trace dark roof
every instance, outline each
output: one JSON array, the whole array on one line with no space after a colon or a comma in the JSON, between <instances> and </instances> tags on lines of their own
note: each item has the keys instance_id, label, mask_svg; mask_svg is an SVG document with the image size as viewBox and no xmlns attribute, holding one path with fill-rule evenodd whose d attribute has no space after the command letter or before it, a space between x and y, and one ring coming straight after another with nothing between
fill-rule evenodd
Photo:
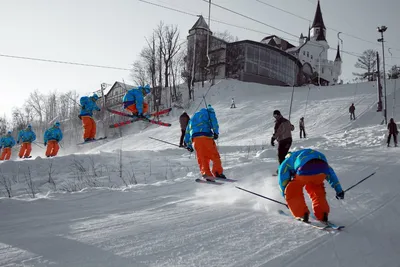
<instances>
[{"instance_id":1,"label":"dark roof","mask_svg":"<svg viewBox=\"0 0 400 267\"><path fill-rule=\"evenodd\" d=\"M295 47L295 46L284 39L278 36L274 35L270 35L262 39L261 42L263 43L270 44L268 45L279 47L284 50Z\"/></svg>"},{"instance_id":2,"label":"dark roof","mask_svg":"<svg viewBox=\"0 0 400 267\"><path fill-rule=\"evenodd\" d=\"M126 89L124 90L129 90L133 88L135 86L130 85L120 82L115 82L111 88L109 89L107 93L105 93L105 97L106 96L114 89L120 87Z\"/></svg>"},{"instance_id":3,"label":"dark roof","mask_svg":"<svg viewBox=\"0 0 400 267\"><path fill-rule=\"evenodd\" d=\"M317 27L321 28L326 29L324 23L320 6L320 4L319 0L318 0L317 7L314 19L312 26L312 28L316 28Z\"/></svg>"},{"instance_id":4,"label":"dark roof","mask_svg":"<svg viewBox=\"0 0 400 267\"><path fill-rule=\"evenodd\" d=\"M337 52L336 56L335 61L341 61L340 50L339 43L337 47Z\"/></svg>"},{"instance_id":5,"label":"dark roof","mask_svg":"<svg viewBox=\"0 0 400 267\"><path fill-rule=\"evenodd\" d=\"M228 43L228 46L240 44L244 43L251 44L258 46L261 46L278 52L284 56L285 56L291 59L292 59L301 69L302 65L298 58L278 48L267 44L254 41L250 40L244 40L235 42L231 43Z\"/></svg>"},{"instance_id":6,"label":"dark roof","mask_svg":"<svg viewBox=\"0 0 400 267\"><path fill-rule=\"evenodd\" d=\"M205 20L203 16L201 15L200 14L199 18L189 31L191 30L200 29L207 30L211 32L208 25Z\"/></svg>"}]
</instances>

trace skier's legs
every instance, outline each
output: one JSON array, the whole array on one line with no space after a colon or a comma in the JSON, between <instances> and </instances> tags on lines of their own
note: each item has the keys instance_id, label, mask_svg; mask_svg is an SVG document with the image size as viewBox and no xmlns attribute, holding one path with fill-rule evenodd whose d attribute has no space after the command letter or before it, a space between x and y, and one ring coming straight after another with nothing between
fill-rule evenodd
<instances>
[{"instance_id":1,"label":"skier's legs","mask_svg":"<svg viewBox=\"0 0 400 267\"><path fill-rule=\"evenodd\" d=\"M92 123L93 119L89 116L81 116L84 130L83 139L85 140L91 138L91 134L93 125Z\"/></svg>"},{"instance_id":2,"label":"skier's legs","mask_svg":"<svg viewBox=\"0 0 400 267\"><path fill-rule=\"evenodd\" d=\"M56 156L59 150L59 145L57 141L53 140L48 142L53 142L53 148L50 155L52 156Z\"/></svg>"},{"instance_id":3,"label":"skier's legs","mask_svg":"<svg viewBox=\"0 0 400 267\"><path fill-rule=\"evenodd\" d=\"M90 137L88 138L95 139L96 135L97 128L95 120L92 118L91 119L92 126L91 128Z\"/></svg>"},{"instance_id":4,"label":"skier's legs","mask_svg":"<svg viewBox=\"0 0 400 267\"><path fill-rule=\"evenodd\" d=\"M21 158L23 157L26 151L26 144L28 143L22 143L21 147L20 148L19 155L17 155Z\"/></svg>"},{"instance_id":5,"label":"skier's legs","mask_svg":"<svg viewBox=\"0 0 400 267\"><path fill-rule=\"evenodd\" d=\"M137 114L138 112L137 107L136 109L136 104L133 104L129 106L125 109L127 110L134 114Z\"/></svg>"},{"instance_id":6,"label":"skier's legs","mask_svg":"<svg viewBox=\"0 0 400 267\"><path fill-rule=\"evenodd\" d=\"M143 114L146 114L148 111L148 103L143 102Z\"/></svg>"},{"instance_id":7,"label":"skier's legs","mask_svg":"<svg viewBox=\"0 0 400 267\"><path fill-rule=\"evenodd\" d=\"M5 156L4 160L9 160L11 156L11 153L12 151L10 147L8 147L4 149L6 153L5 152Z\"/></svg>"},{"instance_id":8,"label":"skier's legs","mask_svg":"<svg viewBox=\"0 0 400 267\"><path fill-rule=\"evenodd\" d=\"M26 148L25 153L23 156L25 157L29 157L32 150L32 148L31 143L23 143L27 146L24 147Z\"/></svg>"},{"instance_id":9,"label":"skier's legs","mask_svg":"<svg viewBox=\"0 0 400 267\"><path fill-rule=\"evenodd\" d=\"M182 146L183 146L184 137L186 132L185 129L181 129L181 135L179 145Z\"/></svg>"},{"instance_id":10,"label":"skier's legs","mask_svg":"<svg viewBox=\"0 0 400 267\"><path fill-rule=\"evenodd\" d=\"M323 220L324 216L324 213L329 214L330 208L328 203L326 199L326 193L324 185L324 181L326 177L326 174L321 173L321 174L306 176L307 182L305 188L310 197L312 201L313 210L316 218L319 220Z\"/></svg>"},{"instance_id":11,"label":"skier's legs","mask_svg":"<svg viewBox=\"0 0 400 267\"><path fill-rule=\"evenodd\" d=\"M280 164L284 161L287 154L289 150L292 143L292 140L290 139L286 139L288 140L283 140L279 142L278 147L278 154L279 164Z\"/></svg>"},{"instance_id":12,"label":"skier's legs","mask_svg":"<svg viewBox=\"0 0 400 267\"><path fill-rule=\"evenodd\" d=\"M214 140L210 138L207 143L208 143L209 152L210 158L212 162L213 165L212 170L212 174L213 172L214 176L217 176L217 172L219 174L223 174L223 170L222 163L220 157L220 153L219 155L218 149Z\"/></svg>"},{"instance_id":13,"label":"skier's legs","mask_svg":"<svg viewBox=\"0 0 400 267\"><path fill-rule=\"evenodd\" d=\"M202 175L211 176L212 176L209 165L210 159L208 155L207 139L211 139L210 138L202 136L198 137L194 137L193 140L193 146L196 151L197 158L200 171Z\"/></svg>"},{"instance_id":14,"label":"skier's legs","mask_svg":"<svg viewBox=\"0 0 400 267\"><path fill-rule=\"evenodd\" d=\"M51 156L54 145L54 140L50 140L49 142L48 140L47 147L45 154L47 157Z\"/></svg>"},{"instance_id":15,"label":"skier's legs","mask_svg":"<svg viewBox=\"0 0 400 267\"><path fill-rule=\"evenodd\" d=\"M395 145L397 145L397 136L395 133L393 136Z\"/></svg>"},{"instance_id":16,"label":"skier's legs","mask_svg":"<svg viewBox=\"0 0 400 267\"><path fill-rule=\"evenodd\" d=\"M390 144L392 134L388 134L387 143L389 146Z\"/></svg>"},{"instance_id":17,"label":"skier's legs","mask_svg":"<svg viewBox=\"0 0 400 267\"><path fill-rule=\"evenodd\" d=\"M305 201L303 192L304 182L296 179L297 177L290 182L288 184L285 190L285 198L287 202L289 208L293 216L297 218L298 217L302 217L306 214L304 213L309 213L309 210L307 206Z\"/></svg>"}]
</instances>

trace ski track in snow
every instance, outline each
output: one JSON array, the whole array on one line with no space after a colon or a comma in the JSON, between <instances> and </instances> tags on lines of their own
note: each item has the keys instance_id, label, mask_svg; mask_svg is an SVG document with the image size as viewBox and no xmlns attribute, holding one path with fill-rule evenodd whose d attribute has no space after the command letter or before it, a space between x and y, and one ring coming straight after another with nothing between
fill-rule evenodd
<instances>
[{"instance_id":1,"label":"ski track in snow","mask_svg":"<svg viewBox=\"0 0 400 267\"><path fill-rule=\"evenodd\" d=\"M279 108L286 117L292 89L225 80L212 87L205 99L216 109L221 131L218 145L226 175L240 182L220 186L202 185L193 182L199 176L196 157L187 152L146 138L150 136L174 143L178 141L180 133L178 119L180 110L173 110L171 115L162 119L173 124L170 128L151 126L143 130L146 125L138 123L122 128L123 137L86 145L75 151L68 149L60 150L60 156L52 159L36 157L44 151L34 148L34 157L30 160L0 163L0 245L0 266L227 266L372 266L399 266L400 233L397 226L400 210L398 206L400 182L398 177L400 162L398 149L385 147L386 129L381 124L381 113L376 112L376 95L374 83L317 88L311 87L306 111L307 87L295 89L291 120L295 126L293 148L311 147L324 152L337 173L345 190L376 170L375 175L347 193L343 201L336 200L334 191L326 184L327 196L331 209L330 217L333 222L347 227L340 232L329 232L318 230L277 214L280 205L236 189L235 185L284 202L278 188L276 178L271 176L276 168L276 148L269 145L273 124L272 111ZM188 111L191 116L209 88L196 88L196 101ZM25 178L29 170L35 186L36 198L30 199ZM298 139L298 118L305 116L307 139ZM13 199L6 199L3 176L11 179ZM348 107L355 102L357 120L349 121ZM235 97L237 109L229 109L231 97ZM120 169L119 152L122 148L123 161ZM50 172L56 186L48 183Z\"/></svg>"}]
</instances>

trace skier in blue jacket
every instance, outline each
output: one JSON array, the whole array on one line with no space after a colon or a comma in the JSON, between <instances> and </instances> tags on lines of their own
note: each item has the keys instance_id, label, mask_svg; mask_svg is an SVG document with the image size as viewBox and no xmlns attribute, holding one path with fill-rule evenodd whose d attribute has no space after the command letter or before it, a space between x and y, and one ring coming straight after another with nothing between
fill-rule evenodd
<instances>
[{"instance_id":1,"label":"skier in blue jacket","mask_svg":"<svg viewBox=\"0 0 400 267\"><path fill-rule=\"evenodd\" d=\"M2 155L1 153L0 160L9 160L11 156L12 151L12 147L15 145L15 141L11 134L13 133L10 131L8 131L6 136L2 137L0 140L0 149L3 148Z\"/></svg>"},{"instance_id":2,"label":"skier in blue jacket","mask_svg":"<svg viewBox=\"0 0 400 267\"><path fill-rule=\"evenodd\" d=\"M309 215L309 211L304 199L303 190L304 186L311 199L314 213L316 218L321 221L328 221L328 216L330 209L326 197L324 182L326 180L336 192L336 197L343 200L344 194L340 182L334 171L329 165L327 160L324 154L318 151L311 149L302 149L295 152L289 152L285 159L279 167L278 174L278 183L282 194L285 198L291 212L295 218L300 218L305 221L308 221Z\"/></svg>"},{"instance_id":3,"label":"skier in blue jacket","mask_svg":"<svg viewBox=\"0 0 400 267\"><path fill-rule=\"evenodd\" d=\"M93 111L100 111L100 109L97 105L96 102L99 98L97 94L94 94L90 97L86 97L88 96L81 97L80 101L81 107L81 111L79 117L82 121L84 130L83 138L85 142L95 140L96 132L96 123L93 118Z\"/></svg>"},{"instance_id":4,"label":"skier in blue jacket","mask_svg":"<svg viewBox=\"0 0 400 267\"><path fill-rule=\"evenodd\" d=\"M63 136L62 132L60 128L60 124L61 123L57 122L55 124L44 133L44 145L48 147L47 148L45 154L48 157L53 157L57 155L59 149L59 145L58 143L62 140Z\"/></svg>"},{"instance_id":5,"label":"skier in blue jacket","mask_svg":"<svg viewBox=\"0 0 400 267\"><path fill-rule=\"evenodd\" d=\"M129 111L134 115L140 117L144 117L145 115L148 111L148 104L144 101L144 97L149 94L150 94L151 90L149 85L143 86L145 87L140 86L136 88L133 88L126 93L123 98L123 103L124 109L128 110Z\"/></svg>"},{"instance_id":6,"label":"skier in blue jacket","mask_svg":"<svg viewBox=\"0 0 400 267\"><path fill-rule=\"evenodd\" d=\"M32 150L32 148L31 143L36 140L36 136L32 129L31 125L28 125L26 129L27 130L21 130L18 135L17 142L18 145L22 140L22 143L19 154L19 158L29 158L31 157L30 154Z\"/></svg>"},{"instance_id":7,"label":"skier in blue jacket","mask_svg":"<svg viewBox=\"0 0 400 267\"><path fill-rule=\"evenodd\" d=\"M184 141L188 150L193 153L193 146L196 151L198 163L202 177L209 181L215 181L215 177L222 178L226 178L224 174L219 152L214 140L218 139L219 133L219 126L214 109L209 104L208 107L202 109L194 114L191 119L190 119L186 129ZM210 160L213 164L212 171L210 171Z\"/></svg>"}]
</instances>

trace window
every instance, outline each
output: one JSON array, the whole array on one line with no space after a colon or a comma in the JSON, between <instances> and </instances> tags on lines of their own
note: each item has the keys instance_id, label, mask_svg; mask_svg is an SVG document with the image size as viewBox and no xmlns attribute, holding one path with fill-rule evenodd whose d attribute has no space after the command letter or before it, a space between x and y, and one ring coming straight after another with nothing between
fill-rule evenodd
<instances>
[{"instance_id":1,"label":"window","mask_svg":"<svg viewBox=\"0 0 400 267\"><path fill-rule=\"evenodd\" d=\"M309 56L312 58L310 59L313 59L313 55Z\"/></svg>"},{"instance_id":2,"label":"window","mask_svg":"<svg viewBox=\"0 0 400 267\"><path fill-rule=\"evenodd\" d=\"M322 73L324 73L324 68L322 68Z\"/></svg>"},{"instance_id":3,"label":"window","mask_svg":"<svg viewBox=\"0 0 400 267\"><path fill-rule=\"evenodd\" d=\"M304 57L306 54L304 50L303 53Z\"/></svg>"},{"instance_id":4,"label":"window","mask_svg":"<svg viewBox=\"0 0 400 267\"><path fill-rule=\"evenodd\" d=\"M309 52L307 50L307 57L309 57Z\"/></svg>"}]
</instances>

